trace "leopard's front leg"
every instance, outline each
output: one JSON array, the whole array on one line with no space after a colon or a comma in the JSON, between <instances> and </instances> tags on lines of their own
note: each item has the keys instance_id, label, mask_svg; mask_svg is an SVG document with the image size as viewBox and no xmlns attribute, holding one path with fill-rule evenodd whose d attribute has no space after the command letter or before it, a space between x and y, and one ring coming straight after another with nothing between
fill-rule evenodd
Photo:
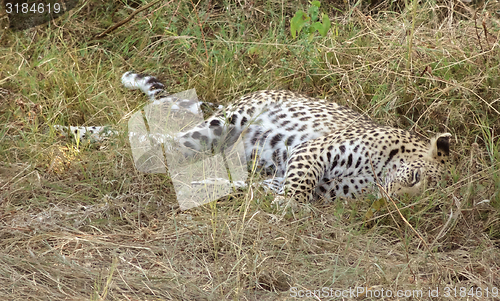
<instances>
[{"instance_id":1,"label":"leopard's front leg","mask_svg":"<svg viewBox=\"0 0 500 301\"><path fill-rule=\"evenodd\" d=\"M304 203L311 202L314 197L314 193L315 189L323 175L325 170L324 161L322 158L319 147L315 147L314 139L313 141L308 141L296 147L293 151L287 163L287 167L285 184L282 192L293 201Z\"/></svg>"}]
</instances>

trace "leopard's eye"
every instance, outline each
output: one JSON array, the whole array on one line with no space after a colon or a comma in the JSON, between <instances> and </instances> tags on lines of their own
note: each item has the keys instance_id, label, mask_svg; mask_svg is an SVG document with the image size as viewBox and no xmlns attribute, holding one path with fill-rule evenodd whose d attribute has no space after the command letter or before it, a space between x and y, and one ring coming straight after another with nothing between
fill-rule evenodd
<instances>
[{"instance_id":1,"label":"leopard's eye","mask_svg":"<svg viewBox=\"0 0 500 301\"><path fill-rule=\"evenodd\" d=\"M414 170L412 176L412 186L419 182L420 182L420 170L418 169L416 170Z\"/></svg>"}]
</instances>

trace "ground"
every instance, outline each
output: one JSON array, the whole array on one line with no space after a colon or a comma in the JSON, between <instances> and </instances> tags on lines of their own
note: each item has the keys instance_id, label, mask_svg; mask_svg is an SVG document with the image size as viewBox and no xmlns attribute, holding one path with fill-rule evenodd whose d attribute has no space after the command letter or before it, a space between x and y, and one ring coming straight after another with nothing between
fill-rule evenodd
<instances>
[{"instance_id":1,"label":"ground","mask_svg":"<svg viewBox=\"0 0 500 301\"><path fill-rule=\"evenodd\" d=\"M310 4L268 0L252 1L158 2L120 23L151 1L84 1L54 21L22 30L0 31L0 124L0 187L0 295L2 299L57 300L208 300L215 299L286 300L302 294L330 300L323 287L334 293L351 288L371 288L371 292L393 291L393 301L398 290L425 294L417 299L429 300L429 288L440 288L438 300L447 300L446 288L467 290L467 296L500 288L500 142L499 7L497 3L478 4L458 2L385 2L357 5L342 1L323 1L319 11L328 15L332 25L325 38L316 30L311 36L305 28L293 39L289 22L298 10L309 11ZM129 69L157 75L172 93L195 88L200 99L225 104L242 95L262 89L287 89L316 97L329 99L364 113L378 123L417 132L427 137L439 132L451 132L451 163L440 187L419 197L390 200L382 205L372 196L354 200L341 200L329 205L312 205L280 218L269 193L257 188L235 193L222 201L180 212L167 174L141 174L135 170L126 134L98 145L77 144L51 131L51 125L94 125L111 124L125 134L129 117L148 101L141 93L124 89L119 82L121 74ZM3 29L8 20L3 10L0 14ZM377 207L381 207L377 214L370 214ZM100 34L118 24L116 29Z\"/></svg>"}]
</instances>

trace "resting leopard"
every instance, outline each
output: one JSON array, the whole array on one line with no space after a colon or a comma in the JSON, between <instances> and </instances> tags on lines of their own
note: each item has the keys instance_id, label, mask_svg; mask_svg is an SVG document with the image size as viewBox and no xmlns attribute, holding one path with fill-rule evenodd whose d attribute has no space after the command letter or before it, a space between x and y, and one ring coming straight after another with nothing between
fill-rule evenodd
<instances>
[{"instance_id":1,"label":"resting leopard","mask_svg":"<svg viewBox=\"0 0 500 301\"><path fill-rule=\"evenodd\" d=\"M263 90L244 95L234 103L216 113L195 127L176 134L168 149L174 148L188 156L213 148L224 140L226 144L232 144L241 134L247 160L254 163L274 176L266 184L278 194L299 202L307 202L317 199L332 200L338 197L353 198L367 192L379 192L381 187L387 194L395 196L405 194L418 195L426 188L434 185L441 179L443 167L449 156L449 133L439 134L428 140L408 131L374 123L370 118L351 109L326 100L304 96L290 91ZM142 90L154 102L164 102L174 110L184 110L194 113L200 112L200 104L167 95L161 82L154 77L128 72L122 76L122 83L129 88ZM90 136L97 140L114 133L103 127L68 127L71 131L82 139ZM66 127L58 126L64 132Z\"/></svg>"}]
</instances>

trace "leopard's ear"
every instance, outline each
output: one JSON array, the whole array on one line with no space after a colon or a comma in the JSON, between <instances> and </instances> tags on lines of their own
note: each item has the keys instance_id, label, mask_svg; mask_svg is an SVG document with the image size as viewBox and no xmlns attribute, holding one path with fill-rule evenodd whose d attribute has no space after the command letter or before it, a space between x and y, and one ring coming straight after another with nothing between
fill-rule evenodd
<instances>
[{"instance_id":1,"label":"leopard's ear","mask_svg":"<svg viewBox=\"0 0 500 301\"><path fill-rule=\"evenodd\" d=\"M444 163L449 155L450 149L450 137L453 136L449 133L443 133L437 135L431 139L429 152L432 157L433 158L439 162Z\"/></svg>"}]
</instances>

